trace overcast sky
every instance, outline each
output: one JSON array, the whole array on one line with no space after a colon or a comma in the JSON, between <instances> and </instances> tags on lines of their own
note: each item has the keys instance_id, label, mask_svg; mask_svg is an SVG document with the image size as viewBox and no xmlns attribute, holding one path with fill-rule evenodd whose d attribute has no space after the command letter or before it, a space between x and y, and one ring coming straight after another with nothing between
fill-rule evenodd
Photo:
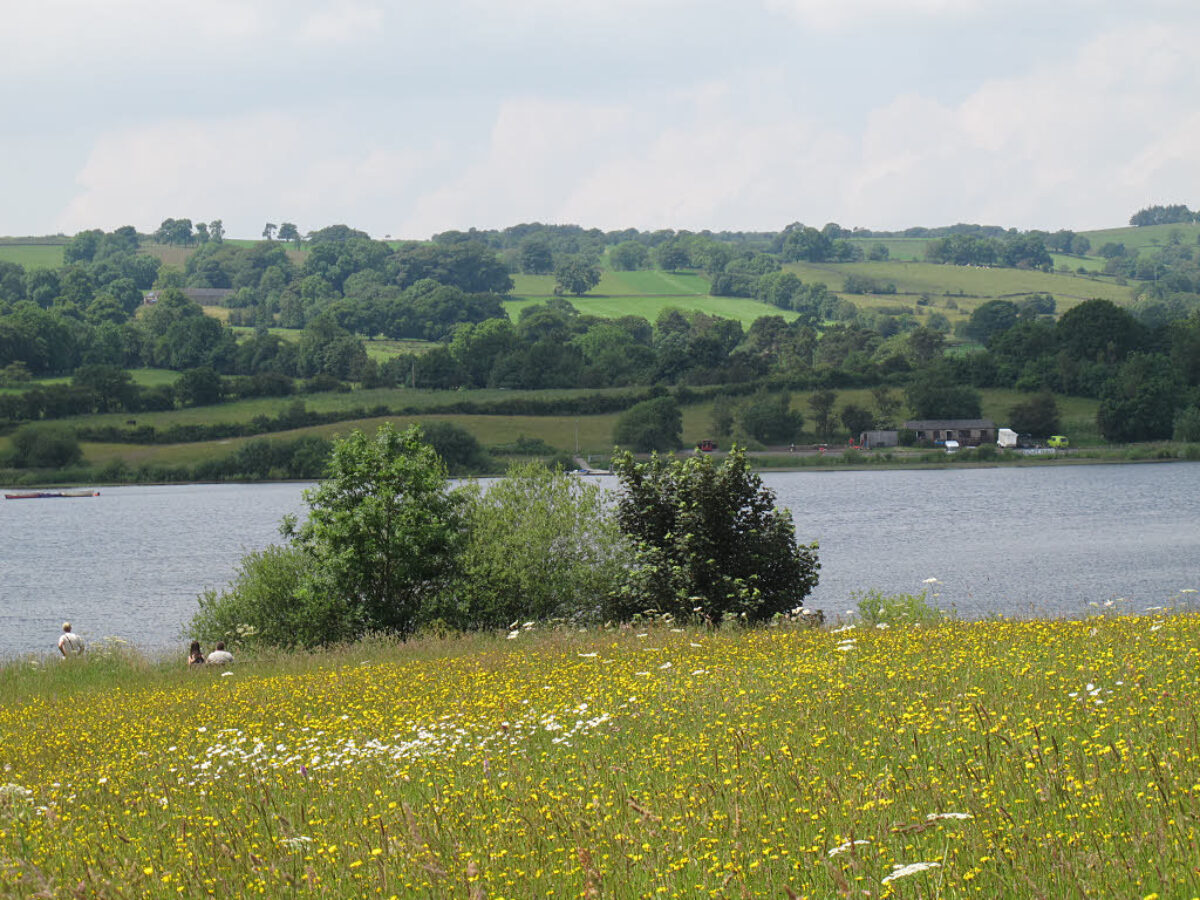
<instances>
[{"instance_id":1,"label":"overcast sky","mask_svg":"<svg viewBox=\"0 0 1200 900\"><path fill-rule=\"evenodd\" d=\"M166 217L222 218L230 237L258 237L265 222L293 221L303 231L342 222L381 236L426 238L439 230L539 221L601 227L776 230L794 221L888 229L967 222L1050 229L1114 227L1151 202L1199 205L1200 131L1200 4L1191 0L835 0L502 0L187 0L0 0L0 234L41 234L129 224L151 231Z\"/></svg>"}]
</instances>

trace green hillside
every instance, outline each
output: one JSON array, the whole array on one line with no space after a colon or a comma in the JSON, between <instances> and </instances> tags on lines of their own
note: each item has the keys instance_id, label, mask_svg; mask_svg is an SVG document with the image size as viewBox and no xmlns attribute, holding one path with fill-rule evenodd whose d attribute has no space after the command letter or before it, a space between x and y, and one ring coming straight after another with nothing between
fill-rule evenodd
<instances>
[{"instance_id":1,"label":"green hillside","mask_svg":"<svg viewBox=\"0 0 1200 900\"><path fill-rule=\"evenodd\" d=\"M0 243L0 261L19 264L25 268L57 268L63 264L63 245L4 243Z\"/></svg>"},{"instance_id":2,"label":"green hillside","mask_svg":"<svg viewBox=\"0 0 1200 900\"><path fill-rule=\"evenodd\" d=\"M701 295L669 296L637 296L615 297L594 296L589 294L582 297L568 297L569 302L582 314L608 318L618 318L630 315L639 316L653 322L663 310L674 308L686 312L697 312L738 320L746 327L762 316L777 315L791 321L798 315L755 300ZM503 304L510 317L516 322L523 308L544 302L545 297L508 300Z\"/></svg>"},{"instance_id":3,"label":"green hillside","mask_svg":"<svg viewBox=\"0 0 1200 900\"><path fill-rule=\"evenodd\" d=\"M1123 243L1128 250L1139 249L1151 249L1169 244L1175 236L1181 243L1195 245L1200 239L1200 223L1187 223L1185 224L1167 224L1138 227L1130 226L1125 227L1082 232L1091 242L1093 255L1106 243Z\"/></svg>"},{"instance_id":4,"label":"green hillside","mask_svg":"<svg viewBox=\"0 0 1200 900\"><path fill-rule=\"evenodd\" d=\"M709 280L702 275L692 272L666 272L659 270L620 271L603 268L600 282L588 296L707 296L710 286ZM533 275L513 274L514 295L518 297L548 297L554 295L555 280L553 275Z\"/></svg>"},{"instance_id":5,"label":"green hillside","mask_svg":"<svg viewBox=\"0 0 1200 900\"><path fill-rule=\"evenodd\" d=\"M824 282L833 290L840 291L847 275L854 274L893 283L901 294L962 297L979 301L1017 297L1031 293L1049 293L1058 298L1060 311L1084 300L1098 297L1118 302L1129 300L1129 287L1117 285L1111 278L1091 277L1065 273L997 267L952 266L921 262L886 261L881 262L831 263L790 263L785 268L796 273L804 282Z\"/></svg>"}]
</instances>

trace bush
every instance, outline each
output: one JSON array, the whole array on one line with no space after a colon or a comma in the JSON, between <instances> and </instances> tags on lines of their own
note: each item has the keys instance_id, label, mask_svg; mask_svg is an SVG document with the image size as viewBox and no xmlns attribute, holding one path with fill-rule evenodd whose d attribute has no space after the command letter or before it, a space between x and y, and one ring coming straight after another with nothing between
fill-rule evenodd
<instances>
[{"instance_id":1,"label":"bush","mask_svg":"<svg viewBox=\"0 0 1200 900\"><path fill-rule=\"evenodd\" d=\"M188 629L192 638L207 643L219 641L280 647L313 646L334 641L342 634L345 611L336 603L325 602L303 589L310 573L311 559L297 546L272 546L260 552L250 553L242 559L232 584L220 592L209 590L199 597L200 609L193 618Z\"/></svg>"},{"instance_id":2,"label":"bush","mask_svg":"<svg viewBox=\"0 0 1200 900\"><path fill-rule=\"evenodd\" d=\"M1174 440L1192 443L1200 442L1200 406L1193 406L1179 412L1176 416L1174 422Z\"/></svg>"},{"instance_id":3,"label":"bush","mask_svg":"<svg viewBox=\"0 0 1200 900\"><path fill-rule=\"evenodd\" d=\"M449 471L456 473L477 473L491 470L492 462L488 453L474 436L464 428L451 422L441 421L422 422L423 440L431 445L444 462Z\"/></svg>"},{"instance_id":4,"label":"bush","mask_svg":"<svg viewBox=\"0 0 1200 900\"><path fill-rule=\"evenodd\" d=\"M291 545L245 556L235 582L225 592L204 594L192 628L195 636L223 640L239 625L250 626L258 643L282 646L317 646L355 639L370 633L386 633L406 637L416 628L423 604L436 597L453 574L455 560L462 540L461 493L449 490L445 467L414 425L401 433L384 424L373 439L358 431L334 443L326 480L305 494L310 516L298 531L293 517L285 518L281 531L293 540Z\"/></svg>"},{"instance_id":5,"label":"bush","mask_svg":"<svg viewBox=\"0 0 1200 900\"><path fill-rule=\"evenodd\" d=\"M426 615L461 628L501 628L515 621L561 618L590 621L600 618L605 598L616 588L629 550L616 521L614 511L598 485L535 462L511 467L506 475L483 492L476 489L465 516L470 537L460 560L461 577L450 596Z\"/></svg>"},{"instance_id":6,"label":"bush","mask_svg":"<svg viewBox=\"0 0 1200 900\"><path fill-rule=\"evenodd\" d=\"M890 624L933 624L943 617L942 612L928 602L927 591L923 590L917 594L901 594L886 595L875 589L862 593L852 594L852 598L856 599L858 612L867 625Z\"/></svg>"},{"instance_id":7,"label":"bush","mask_svg":"<svg viewBox=\"0 0 1200 900\"><path fill-rule=\"evenodd\" d=\"M438 595L452 574L463 534L461 492L450 490L444 464L416 425L400 433L387 423L370 439L359 430L334 443L326 480L305 494L310 516L295 535L296 544L310 556L313 564L302 590L308 598L324 598L333 610L345 610L344 632L328 635L321 643L378 632L409 636L417 625L424 602Z\"/></svg>"},{"instance_id":8,"label":"bush","mask_svg":"<svg viewBox=\"0 0 1200 900\"><path fill-rule=\"evenodd\" d=\"M682 414L676 401L668 396L637 403L618 418L614 431L614 441L618 446L630 448L637 452L671 451L682 445Z\"/></svg>"},{"instance_id":9,"label":"bush","mask_svg":"<svg viewBox=\"0 0 1200 900\"><path fill-rule=\"evenodd\" d=\"M772 394L762 391L757 393L737 411L737 422L745 434L764 444L780 444L787 443L795 439L803 426L804 420L803 415L791 410L791 395L786 392Z\"/></svg>"},{"instance_id":10,"label":"bush","mask_svg":"<svg viewBox=\"0 0 1200 900\"><path fill-rule=\"evenodd\" d=\"M618 524L634 545L633 563L609 609L616 618L627 619L641 612L669 613L679 618L702 618L714 623L728 616L759 622L800 607L818 580L817 544L798 546L790 512L776 508L774 495L749 468L744 451L735 446L719 468L707 454L680 460L654 457L647 463L638 463L626 452L612 461L623 490L618 502Z\"/></svg>"},{"instance_id":11,"label":"bush","mask_svg":"<svg viewBox=\"0 0 1200 900\"><path fill-rule=\"evenodd\" d=\"M17 429L11 437L10 464L17 468L61 468L78 462L82 457L82 451L76 433L66 426L46 424L30 424Z\"/></svg>"}]
</instances>

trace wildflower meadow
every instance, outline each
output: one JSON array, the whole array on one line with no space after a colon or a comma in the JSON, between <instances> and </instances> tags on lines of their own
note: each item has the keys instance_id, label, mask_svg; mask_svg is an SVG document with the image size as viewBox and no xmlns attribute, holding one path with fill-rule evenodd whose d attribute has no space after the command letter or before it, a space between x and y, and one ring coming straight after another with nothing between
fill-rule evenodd
<instances>
[{"instance_id":1,"label":"wildflower meadow","mask_svg":"<svg viewBox=\"0 0 1200 900\"><path fill-rule=\"evenodd\" d=\"M1068 621L994 621L808 629L788 624L756 629L680 629L669 624L583 631L517 627L506 635L356 644L336 651L246 659L220 672L120 655L47 665L15 662L0 669L0 895L15 897L165 897L250 896L527 898L532 897L1191 897L1200 895L1200 724L1200 616L1143 614Z\"/></svg>"}]
</instances>

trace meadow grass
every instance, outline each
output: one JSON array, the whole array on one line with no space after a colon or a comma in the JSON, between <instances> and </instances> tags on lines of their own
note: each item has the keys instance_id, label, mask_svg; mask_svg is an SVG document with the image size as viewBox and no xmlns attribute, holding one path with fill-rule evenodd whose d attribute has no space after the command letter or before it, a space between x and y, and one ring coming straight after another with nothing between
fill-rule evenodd
<instances>
[{"instance_id":1,"label":"meadow grass","mask_svg":"<svg viewBox=\"0 0 1200 900\"><path fill-rule=\"evenodd\" d=\"M253 658L242 652L229 670L186 671L182 660L148 661L117 651L78 662L12 663L0 670L0 733L4 765L0 795L0 892L6 896L191 897L307 893L327 897L834 897L1195 896L1200 889L1196 804L1200 793L1200 748L1195 717L1200 616L1184 614L1049 621L946 622L930 627L817 631L792 627L715 631L658 626L596 631L517 629L513 635L359 645L328 653Z\"/></svg>"},{"instance_id":2,"label":"meadow grass","mask_svg":"<svg viewBox=\"0 0 1200 900\"><path fill-rule=\"evenodd\" d=\"M951 266L922 262L887 261L847 263L789 263L784 268L796 273L805 283L824 282L831 290L840 291L846 275L855 274L895 283L898 291L908 294L927 293L934 298L951 297L967 312L987 300L1001 298L1016 299L1028 293L1049 293L1055 296L1059 314L1086 299L1105 298L1121 304L1130 300L1130 287L1116 284L1112 278L1086 277L1075 274L997 267ZM910 301L897 297L892 301L903 304Z\"/></svg>"},{"instance_id":3,"label":"meadow grass","mask_svg":"<svg viewBox=\"0 0 1200 900\"><path fill-rule=\"evenodd\" d=\"M642 317L653 323L664 310L677 309L686 312L699 312L739 321L746 327L762 316L780 316L789 321L798 317L794 311L785 310L751 299L703 296L600 296L566 297L581 314L607 318L618 318L629 315ZM527 298L504 301L504 307L513 321L517 321L523 308L539 304L544 300Z\"/></svg>"},{"instance_id":4,"label":"meadow grass","mask_svg":"<svg viewBox=\"0 0 1200 900\"><path fill-rule=\"evenodd\" d=\"M126 369L135 384L144 387L152 387L172 384L180 378L180 373L173 370L153 368ZM73 380L71 376L55 376L31 378L28 382L23 382L18 384L0 387L0 393L22 393L34 387L61 384L69 384Z\"/></svg>"},{"instance_id":5,"label":"meadow grass","mask_svg":"<svg viewBox=\"0 0 1200 900\"><path fill-rule=\"evenodd\" d=\"M15 263L21 265L26 269L41 268L55 269L63 265L63 245L37 244L0 244L0 261Z\"/></svg>"},{"instance_id":6,"label":"meadow grass","mask_svg":"<svg viewBox=\"0 0 1200 900\"><path fill-rule=\"evenodd\" d=\"M600 296L648 296L655 295L678 296L706 296L710 289L710 281L700 273L690 271L672 272L657 270L619 271L602 267L600 282L588 294ZM547 298L553 296L556 283L554 275L535 275L513 274L514 296Z\"/></svg>"},{"instance_id":7,"label":"meadow grass","mask_svg":"<svg viewBox=\"0 0 1200 900\"><path fill-rule=\"evenodd\" d=\"M1170 244L1173 234L1177 234L1183 244L1195 245L1200 238L1200 223L1181 223L1137 227L1131 226L1082 232L1090 241L1092 246L1091 252L1095 254L1105 243L1123 243L1128 250L1137 249L1152 249Z\"/></svg>"},{"instance_id":8,"label":"meadow grass","mask_svg":"<svg viewBox=\"0 0 1200 900\"><path fill-rule=\"evenodd\" d=\"M461 402L476 402L483 403L510 400L549 400L623 392L629 388L593 389L573 388L533 390L481 389L457 390L432 390L399 387L362 389L345 392L327 392L291 395L284 397L256 397L207 406L190 407L163 411L128 413L108 413L62 418L63 422L73 425L106 426L121 426L132 416L141 425L150 425L159 428L182 425L249 422L258 416L275 416L297 401L303 402L307 409L318 412L344 411L358 407L368 409L380 405L418 409Z\"/></svg>"},{"instance_id":9,"label":"meadow grass","mask_svg":"<svg viewBox=\"0 0 1200 900\"><path fill-rule=\"evenodd\" d=\"M193 465L204 460L227 455L251 439L288 440L311 434L329 438L359 429L372 434L385 420L401 426L414 422L446 421L464 428L486 446L511 443L520 437L539 438L558 450L601 456L612 451L614 430L619 414L524 416L433 414L357 419L254 436L175 444L132 444L97 442L83 442L85 463L100 466L119 458L130 464ZM1059 397L1063 433L1069 436L1075 448L1103 445L1094 421L1098 401L1083 398ZM138 423L158 425L249 421L248 409L241 409L236 417L223 414L219 420L212 416L213 411L239 405L230 403L223 407L197 408L137 416ZM702 439L716 437L711 427L712 401L682 406L683 448L692 448ZM1006 425L1011 407L1028 399L1028 395L1014 390L982 390L984 416ZM792 408L804 414L808 423L805 432L797 437L797 444L817 441L812 429L811 391L792 392ZM837 411L850 404L873 410L874 402L869 389L849 389L837 391ZM443 402L459 394L405 391L403 397L414 397L413 404ZM275 414L287 401L262 399L240 402L265 414ZM90 417L90 422L124 423L124 415ZM468 396L494 393L505 397L519 392L465 392ZM314 397L354 397L366 391L345 395L311 395L306 402ZM723 449L728 449L728 439L719 439ZM0 436L0 451L8 441ZM207 418L200 415L205 408L210 412ZM756 461L756 465L769 465L768 461ZM789 465L785 458L775 465Z\"/></svg>"}]
</instances>

